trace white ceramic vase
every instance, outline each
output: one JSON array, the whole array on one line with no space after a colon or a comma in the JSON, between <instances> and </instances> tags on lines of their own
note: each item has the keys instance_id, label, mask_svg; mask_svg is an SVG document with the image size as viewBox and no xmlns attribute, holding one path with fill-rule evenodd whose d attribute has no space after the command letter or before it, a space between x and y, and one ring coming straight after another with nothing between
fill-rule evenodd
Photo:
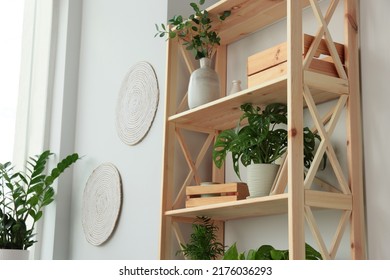
<instances>
[{"instance_id":1,"label":"white ceramic vase","mask_svg":"<svg viewBox=\"0 0 390 280\"><path fill-rule=\"evenodd\" d=\"M28 260L30 251L28 250L24 250L6 249L0 249L0 260Z\"/></svg>"},{"instance_id":2,"label":"white ceramic vase","mask_svg":"<svg viewBox=\"0 0 390 280\"><path fill-rule=\"evenodd\" d=\"M269 195L280 165L272 164L252 164L247 167L247 183L249 191L250 198L254 197L258 197L265 196Z\"/></svg>"},{"instance_id":3,"label":"white ceramic vase","mask_svg":"<svg viewBox=\"0 0 390 280\"><path fill-rule=\"evenodd\" d=\"M190 109L194 108L212 101L218 99L220 94L220 87L218 74L216 72L211 66L211 59L207 58L200 58L200 67L191 74L188 89L188 105Z\"/></svg>"}]
</instances>

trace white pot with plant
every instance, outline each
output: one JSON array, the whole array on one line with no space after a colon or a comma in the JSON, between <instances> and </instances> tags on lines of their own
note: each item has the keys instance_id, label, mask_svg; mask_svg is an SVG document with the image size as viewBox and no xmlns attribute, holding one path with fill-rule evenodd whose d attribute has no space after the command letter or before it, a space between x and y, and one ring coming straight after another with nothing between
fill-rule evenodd
<instances>
[{"instance_id":1,"label":"white pot with plant","mask_svg":"<svg viewBox=\"0 0 390 280\"><path fill-rule=\"evenodd\" d=\"M269 195L272 186L279 167L274 162L282 156L287 151L287 138L288 134L286 129L287 121L287 106L279 103L268 104L263 110L248 103L241 106L243 113L241 117L237 128L223 131L218 136L215 142L213 150L213 160L216 166L220 169L225 161L227 154L231 151L234 171L240 179L239 165L240 161L247 169L247 181L250 197L255 197ZM314 157L315 139L320 137L316 134L313 134L306 126L304 129L304 166L309 167ZM245 121L248 123L244 126L240 125Z\"/></svg>"},{"instance_id":2,"label":"white pot with plant","mask_svg":"<svg viewBox=\"0 0 390 280\"><path fill-rule=\"evenodd\" d=\"M69 167L81 158L75 153L68 156L59 162L55 168L48 172L49 175L44 174L48 160L48 158L53 154L49 151L46 151L41 154L30 158L27 162L26 171L14 172L11 161L0 165L0 259L29 259L29 248L36 242L35 237L35 226L38 220L40 220L43 214L43 208L53 202L55 193L52 185L57 178Z\"/></svg>"},{"instance_id":3,"label":"white pot with plant","mask_svg":"<svg viewBox=\"0 0 390 280\"><path fill-rule=\"evenodd\" d=\"M196 2L189 5L193 8L194 14L189 15L188 19L184 19L182 15L177 15L168 21L168 25L161 24L161 28L156 23L157 34L154 36L165 37L172 39L177 38L187 49L193 53L195 60L200 60L200 67L191 74L188 90L188 104L190 109L194 108L219 98L220 94L220 84L218 75L212 67L212 59L217 48L220 44L221 39L216 31L212 27L212 21L207 10L201 10ZM224 21L230 15L231 11L225 11L219 16L219 20ZM203 5L206 0L199 0L199 5Z\"/></svg>"}]
</instances>

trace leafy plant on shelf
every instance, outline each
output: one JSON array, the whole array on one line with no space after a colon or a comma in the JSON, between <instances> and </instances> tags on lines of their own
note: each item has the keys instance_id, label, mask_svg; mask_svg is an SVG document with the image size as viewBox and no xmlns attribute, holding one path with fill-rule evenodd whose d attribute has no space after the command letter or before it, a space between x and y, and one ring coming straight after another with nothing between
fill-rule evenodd
<instances>
[{"instance_id":1,"label":"leafy plant on shelf","mask_svg":"<svg viewBox=\"0 0 390 280\"><path fill-rule=\"evenodd\" d=\"M77 153L71 154L59 162L56 167L51 170L48 175L44 174L49 157L53 155L50 151L46 151L41 154L30 158L27 162L26 168L27 172L20 171L14 173L11 161L0 165L0 249L18 249L25 250L32 246L37 241L33 239L35 235L34 229L36 222L42 218L43 213L43 209L54 201L55 192L52 185L66 169L80 159Z\"/></svg>"},{"instance_id":2,"label":"leafy plant on shelf","mask_svg":"<svg viewBox=\"0 0 390 280\"><path fill-rule=\"evenodd\" d=\"M206 0L199 0L199 5L195 3L189 3L195 13L190 15L188 19L184 19L182 15L177 15L168 20L168 25L162 24L160 26L156 24L157 34L154 36L165 37L172 39L178 38L181 43L185 46L187 50L192 51L196 60L204 57L211 58L213 55L217 46L220 45L221 38L218 35L217 31L213 29L213 22L208 11L206 10L201 10L199 6L204 4ZM217 17L220 21L224 21L232 13L229 11L225 11Z\"/></svg>"},{"instance_id":3,"label":"leafy plant on shelf","mask_svg":"<svg viewBox=\"0 0 390 280\"><path fill-rule=\"evenodd\" d=\"M287 121L287 105L279 103L268 104L263 110L259 107L246 102L240 107L243 113L239 120L237 128L222 131L218 136L214 145L213 152L213 161L218 168L221 168L226 159L227 153L232 152L233 166L236 174L240 179L239 162L246 166L252 163L272 163L283 155L287 149L287 141L288 133L286 129ZM308 127L304 127L304 166L309 167L314 157L315 143L315 138L320 139L320 135L312 133Z\"/></svg>"},{"instance_id":4,"label":"leafy plant on shelf","mask_svg":"<svg viewBox=\"0 0 390 280\"><path fill-rule=\"evenodd\" d=\"M181 244L181 249L176 253L181 253L186 257L193 260L212 260L217 259L222 256L224 252L224 248L223 244L217 241L217 237L216 232L218 231L218 227L214 225L210 218L202 216L203 217L198 217L192 225L193 234L192 232L189 242L186 244Z\"/></svg>"},{"instance_id":5,"label":"leafy plant on shelf","mask_svg":"<svg viewBox=\"0 0 390 280\"><path fill-rule=\"evenodd\" d=\"M239 253L235 242L224 254L223 260L289 260L289 250L280 250L276 249L270 245L263 245L256 250L253 249L249 250L247 254L243 253ZM305 247L306 260L322 260L321 254L308 244L306 242Z\"/></svg>"}]
</instances>

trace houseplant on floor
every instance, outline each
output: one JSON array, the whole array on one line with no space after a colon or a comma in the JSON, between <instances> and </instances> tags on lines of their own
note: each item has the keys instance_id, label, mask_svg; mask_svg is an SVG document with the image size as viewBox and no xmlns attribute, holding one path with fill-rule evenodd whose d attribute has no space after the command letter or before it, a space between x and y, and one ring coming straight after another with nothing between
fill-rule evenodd
<instances>
[{"instance_id":1,"label":"houseplant on floor","mask_svg":"<svg viewBox=\"0 0 390 280\"><path fill-rule=\"evenodd\" d=\"M218 35L217 31L212 28L213 22L207 10L201 10L199 6L204 4L206 0L199 0L199 5L196 3L190 3L194 13L189 16L188 19L184 19L182 15L177 15L168 21L168 25L162 24L160 26L156 24L157 32L155 36L166 37L169 39L178 39L181 44L185 46L187 50L192 52L196 60L200 60L200 68L194 71L191 75L188 90L188 102L189 108L194 108L218 98L220 93L219 78L216 72L211 67L211 60L217 48L220 44L221 39ZM230 11L225 11L217 18L222 22L230 15Z\"/></svg>"},{"instance_id":2,"label":"houseplant on floor","mask_svg":"<svg viewBox=\"0 0 390 280\"><path fill-rule=\"evenodd\" d=\"M249 193L251 197L264 196L269 194L271 188L279 166L273 163L282 156L287 151L287 139L288 133L286 129L287 121L287 107L285 104L275 103L267 105L263 110L257 106L247 103L240 106L243 113L239 121L237 128L223 131L219 134L215 142L213 150L213 161L219 169L225 161L228 153L231 151L234 171L240 179L239 163L241 162L247 168ZM315 141L319 136L311 132L309 128L304 127L304 163L305 167L309 167L314 157ZM247 124L241 125L246 122Z\"/></svg>"},{"instance_id":3,"label":"houseplant on floor","mask_svg":"<svg viewBox=\"0 0 390 280\"><path fill-rule=\"evenodd\" d=\"M28 248L38 241L34 239L36 222L42 218L44 208L54 201L55 192L52 185L66 169L80 159L79 155L76 153L70 155L61 160L47 175L45 173L49 157L53 154L49 151L45 151L39 155L29 158L26 165L26 172L20 171L15 173L11 162L0 164L0 248L1 252L0 257L4 257L5 253L15 253L15 250L22 250L21 252L28 256Z\"/></svg>"}]
</instances>

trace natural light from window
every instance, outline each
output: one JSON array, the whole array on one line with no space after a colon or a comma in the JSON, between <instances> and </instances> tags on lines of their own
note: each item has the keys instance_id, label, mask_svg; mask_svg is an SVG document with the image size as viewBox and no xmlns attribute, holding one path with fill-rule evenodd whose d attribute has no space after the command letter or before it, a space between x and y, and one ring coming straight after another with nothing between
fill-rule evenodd
<instances>
[{"instance_id":1,"label":"natural light from window","mask_svg":"<svg viewBox=\"0 0 390 280\"><path fill-rule=\"evenodd\" d=\"M19 80L21 57L22 34L23 20L24 0L0 0L0 162L12 161L14 143L15 125L17 102L17 98L19 90Z\"/></svg>"}]
</instances>

